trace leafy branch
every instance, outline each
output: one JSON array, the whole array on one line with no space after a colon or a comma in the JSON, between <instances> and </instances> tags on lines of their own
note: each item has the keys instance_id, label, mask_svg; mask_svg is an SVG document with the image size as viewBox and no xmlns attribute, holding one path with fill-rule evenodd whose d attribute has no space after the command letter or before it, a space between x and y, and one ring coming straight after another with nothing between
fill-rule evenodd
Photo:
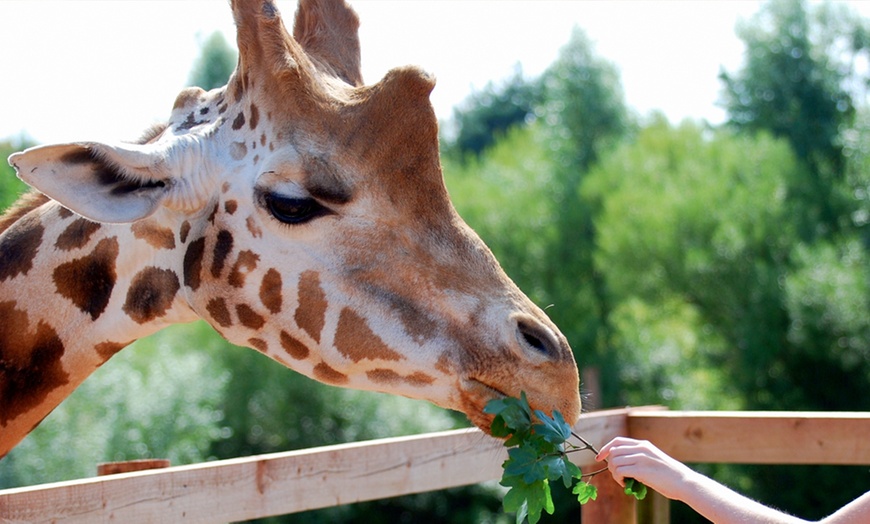
<instances>
[{"instance_id":1,"label":"leafy branch","mask_svg":"<svg viewBox=\"0 0 870 524\"><path fill-rule=\"evenodd\" d=\"M539 410L532 411L525 394L521 393L520 399L510 398L494 399L487 403L483 412L494 415L491 430L493 436L506 439L505 446L509 448L508 458L503 464L504 472L500 483L509 489L503 500L504 511L516 513L516 522L520 524L527 518L531 524L537 524L543 511L552 514L554 509L549 483L560 481L576 495L581 505L597 498L597 488L584 480L605 471L605 468L586 474L567 458L569 453L588 450L598 455L598 450L580 435L576 434L557 410L550 416ZM632 479L626 479L624 491L640 500L646 496L646 486ZM568 441L573 435L582 445L578 446Z\"/></svg>"}]
</instances>

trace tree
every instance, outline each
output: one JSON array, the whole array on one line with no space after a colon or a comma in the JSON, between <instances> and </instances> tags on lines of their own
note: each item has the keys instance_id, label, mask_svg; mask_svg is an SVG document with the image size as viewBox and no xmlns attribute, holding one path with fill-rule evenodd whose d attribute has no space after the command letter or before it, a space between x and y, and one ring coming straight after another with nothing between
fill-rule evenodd
<instances>
[{"instance_id":1,"label":"tree","mask_svg":"<svg viewBox=\"0 0 870 524\"><path fill-rule=\"evenodd\" d=\"M478 156L512 127L528 123L534 116L535 107L539 104L541 96L540 82L536 80L527 80L518 65L513 75L499 84L488 83L484 89L473 93L453 110L452 126L456 129L456 137L448 141L448 150L461 157L468 155Z\"/></svg>"},{"instance_id":2,"label":"tree","mask_svg":"<svg viewBox=\"0 0 870 524\"><path fill-rule=\"evenodd\" d=\"M803 242L792 218L795 209L785 190L803 165L786 140L765 133L735 135L727 130L710 130L688 122L674 128L661 118L640 130L636 138L603 159L584 184L583 191L596 205L596 229L599 233L595 262L605 279L611 303L612 350L619 362L617 383L611 385L621 403L664 403L672 406L780 410L866 410L865 392L870 385L870 298L867 250L857 235L837 235L826 241ZM752 471L752 496L809 518L832 512L844 499L818 497L819 492L836 492L844 498L859 495L858 469L766 468Z\"/></svg>"},{"instance_id":3,"label":"tree","mask_svg":"<svg viewBox=\"0 0 870 524\"><path fill-rule=\"evenodd\" d=\"M4 210L17 200L19 196L27 190L27 186L16 176L15 171L5 160L11 154L35 145L30 139L22 136L18 139L9 141L0 141L0 179L0 210Z\"/></svg>"},{"instance_id":4,"label":"tree","mask_svg":"<svg viewBox=\"0 0 870 524\"><path fill-rule=\"evenodd\" d=\"M854 56L868 48L866 24L842 11L834 11L830 6L810 11L804 0L772 0L754 18L738 26L738 34L746 44L745 65L736 74L720 73L725 86L724 96L730 124L743 131L766 130L789 141L798 157L808 168L790 183L789 194L802 214L794 214L800 220L802 238L807 240L837 232L843 227L844 207L847 203L839 191L844 172L843 144L840 130L850 126L855 115L854 102L848 86L855 86Z\"/></svg>"},{"instance_id":5,"label":"tree","mask_svg":"<svg viewBox=\"0 0 870 524\"><path fill-rule=\"evenodd\" d=\"M619 141L631 127L617 68L612 63L597 55L593 44L580 28L574 28L568 43L560 51L557 60L547 69L542 78L544 102L538 112L551 132L552 150L560 165L565 166L566 187L576 188L579 178L593 166L600 156Z\"/></svg>"},{"instance_id":6,"label":"tree","mask_svg":"<svg viewBox=\"0 0 870 524\"><path fill-rule=\"evenodd\" d=\"M214 32L207 38L202 47L200 56L195 62L190 77L190 84L208 90L226 85L227 81L234 70L237 60L237 54L220 32Z\"/></svg>"},{"instance_id":7,"label":"tree","mask_svg":"<svg viewBox=\"0 0 870 524\"><path fill-rule=\"evenodd\" d=\"M602 367L604 381L609 383L614 366L607 352L610 334L608 322L610 308L604 281L594 265L592 255L598 242L591 203L578 191L586 176L600 158L622 140L632 127L625 104L617 68L611 63L597 55L591 42L582 30L575 28L568 43L560 51L558 58L543 75L544 99L539 114L546 125L548 142L555 167L550 188L549 203L553 208L553 226L555 230L547 250L547 303L555 306L548 312L558 325L566 326L565 332L574 347L583 348L583 363Z\"/></svg>"},{"instance_id":8,"label":"tree","mask_svg":"<svg viewBox=\"0 0 870 524\"><path fill-rule=\"evenodd\" d=\"M783 270L782 263L795 239L785 215L784 189L786 177L797 164L786 143L762 135L757 138L732 136L726 132L711 132L691 122L673 128L660 117L641 130L634 141L626 144L605 159L584 184L583 191L596 206L596 229L599 233L594 263L603 276L614 310L614 343L629 344L615 350L626 363L635 362L643 369L635 373L640 379L685 380L690 374L685 366L711 367L731 371L728 378L751 397L764 382L770 351L779 347L785 320L778 283ZM673 341L662 345L660 336L647 331L662 323L671 325ZM664 358L647 352L666 350L669 343L678 354ZM669 361L676 366L669 369L655 369L648 366ZM633 322L654 322L648 328L632 327ZM612 387L625 390L625 383ZM620 401L638 401L623 397Z\"/></svg>"}]
</instances>

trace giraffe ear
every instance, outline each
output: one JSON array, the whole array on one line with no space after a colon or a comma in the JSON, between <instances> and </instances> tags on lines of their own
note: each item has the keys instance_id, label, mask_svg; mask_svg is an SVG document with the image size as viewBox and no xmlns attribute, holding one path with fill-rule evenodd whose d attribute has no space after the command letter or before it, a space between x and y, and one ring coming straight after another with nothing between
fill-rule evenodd
<instances>
[{"instance_id":1,"label":"giraffe ear","mask_svg":"<svg viewBox=\"0 0 870 524\"><path fill-rule=\"evenodd\" d=\"M167 167L165 155L149 146L126 144L114 146L92 142L83 142L35 147L9 156L9 162L22 180L76 213L95 221L111 223L129 223L149 216L154 213L168 195L170 187L174 184Z\"/></svg>"},{"instance_id":2,"label":"giraffe ear","mask_svg":"<svg viewBox=\"0 0 870 524\"><path fill-rule=\"evenodd\" d=\"M360 57L360 44L358 36L359 20L354 10L343 1L332 1L304 0L299 2L295 19L293 37L312 58L320 63L321 67L328 68L333 75L358 88L363 85Z\"/></svg>"}]
</instances>

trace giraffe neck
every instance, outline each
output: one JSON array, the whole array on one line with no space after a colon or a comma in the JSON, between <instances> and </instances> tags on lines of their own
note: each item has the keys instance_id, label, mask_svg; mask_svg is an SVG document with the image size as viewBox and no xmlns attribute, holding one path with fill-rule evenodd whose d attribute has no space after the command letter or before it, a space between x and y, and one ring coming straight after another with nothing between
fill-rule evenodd
<instances>
[{"instance_id":1,"label":"giraffe neck","mask_svg":"<svg viewBox=\"0 0 870 524\"><path fill-rule=\"evenodd\" d=\"M0 234L0 458L15 445L96 369L126 345L171 323L190 321L196 318L183 296L182 278L171 254L186 241L172 230L147 221L131 226L98 224L79 217L54 202L48 202L24 214Z\"/></svg>"}]
</instances>

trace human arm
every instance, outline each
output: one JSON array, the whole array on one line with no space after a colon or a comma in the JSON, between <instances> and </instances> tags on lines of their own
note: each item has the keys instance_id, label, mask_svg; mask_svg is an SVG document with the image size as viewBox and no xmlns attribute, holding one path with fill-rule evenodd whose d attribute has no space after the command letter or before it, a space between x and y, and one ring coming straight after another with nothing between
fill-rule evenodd
<instances>
[{"instance_id":1,"label":"human arm","mask_svg":"<svg viewBox=\"0 0 870 524\"><path fill-rule=\"evenodd\" d=\"M809 522L782 513L743 496L686 466L663 452L649 442L622 437L618 437L602 447L596 460L608 460L608 468L616 482L624 486L624 478L634 478L668 498L685 502L701 515L717 524L757 523L762 524L797 524ZM826 521L826 524L850 524L857 521Z\"/></svg>"},{"instance_id":2,"label":"human arm","mask_svg":"<svg viewBox=\"0 0 870 524\"><path fill-rule=\"evenodd\" d=\"M831 515L820 521L823 524L865 524L870 521L870 491L867 492Z\"/></svg>"}]
</instances>

